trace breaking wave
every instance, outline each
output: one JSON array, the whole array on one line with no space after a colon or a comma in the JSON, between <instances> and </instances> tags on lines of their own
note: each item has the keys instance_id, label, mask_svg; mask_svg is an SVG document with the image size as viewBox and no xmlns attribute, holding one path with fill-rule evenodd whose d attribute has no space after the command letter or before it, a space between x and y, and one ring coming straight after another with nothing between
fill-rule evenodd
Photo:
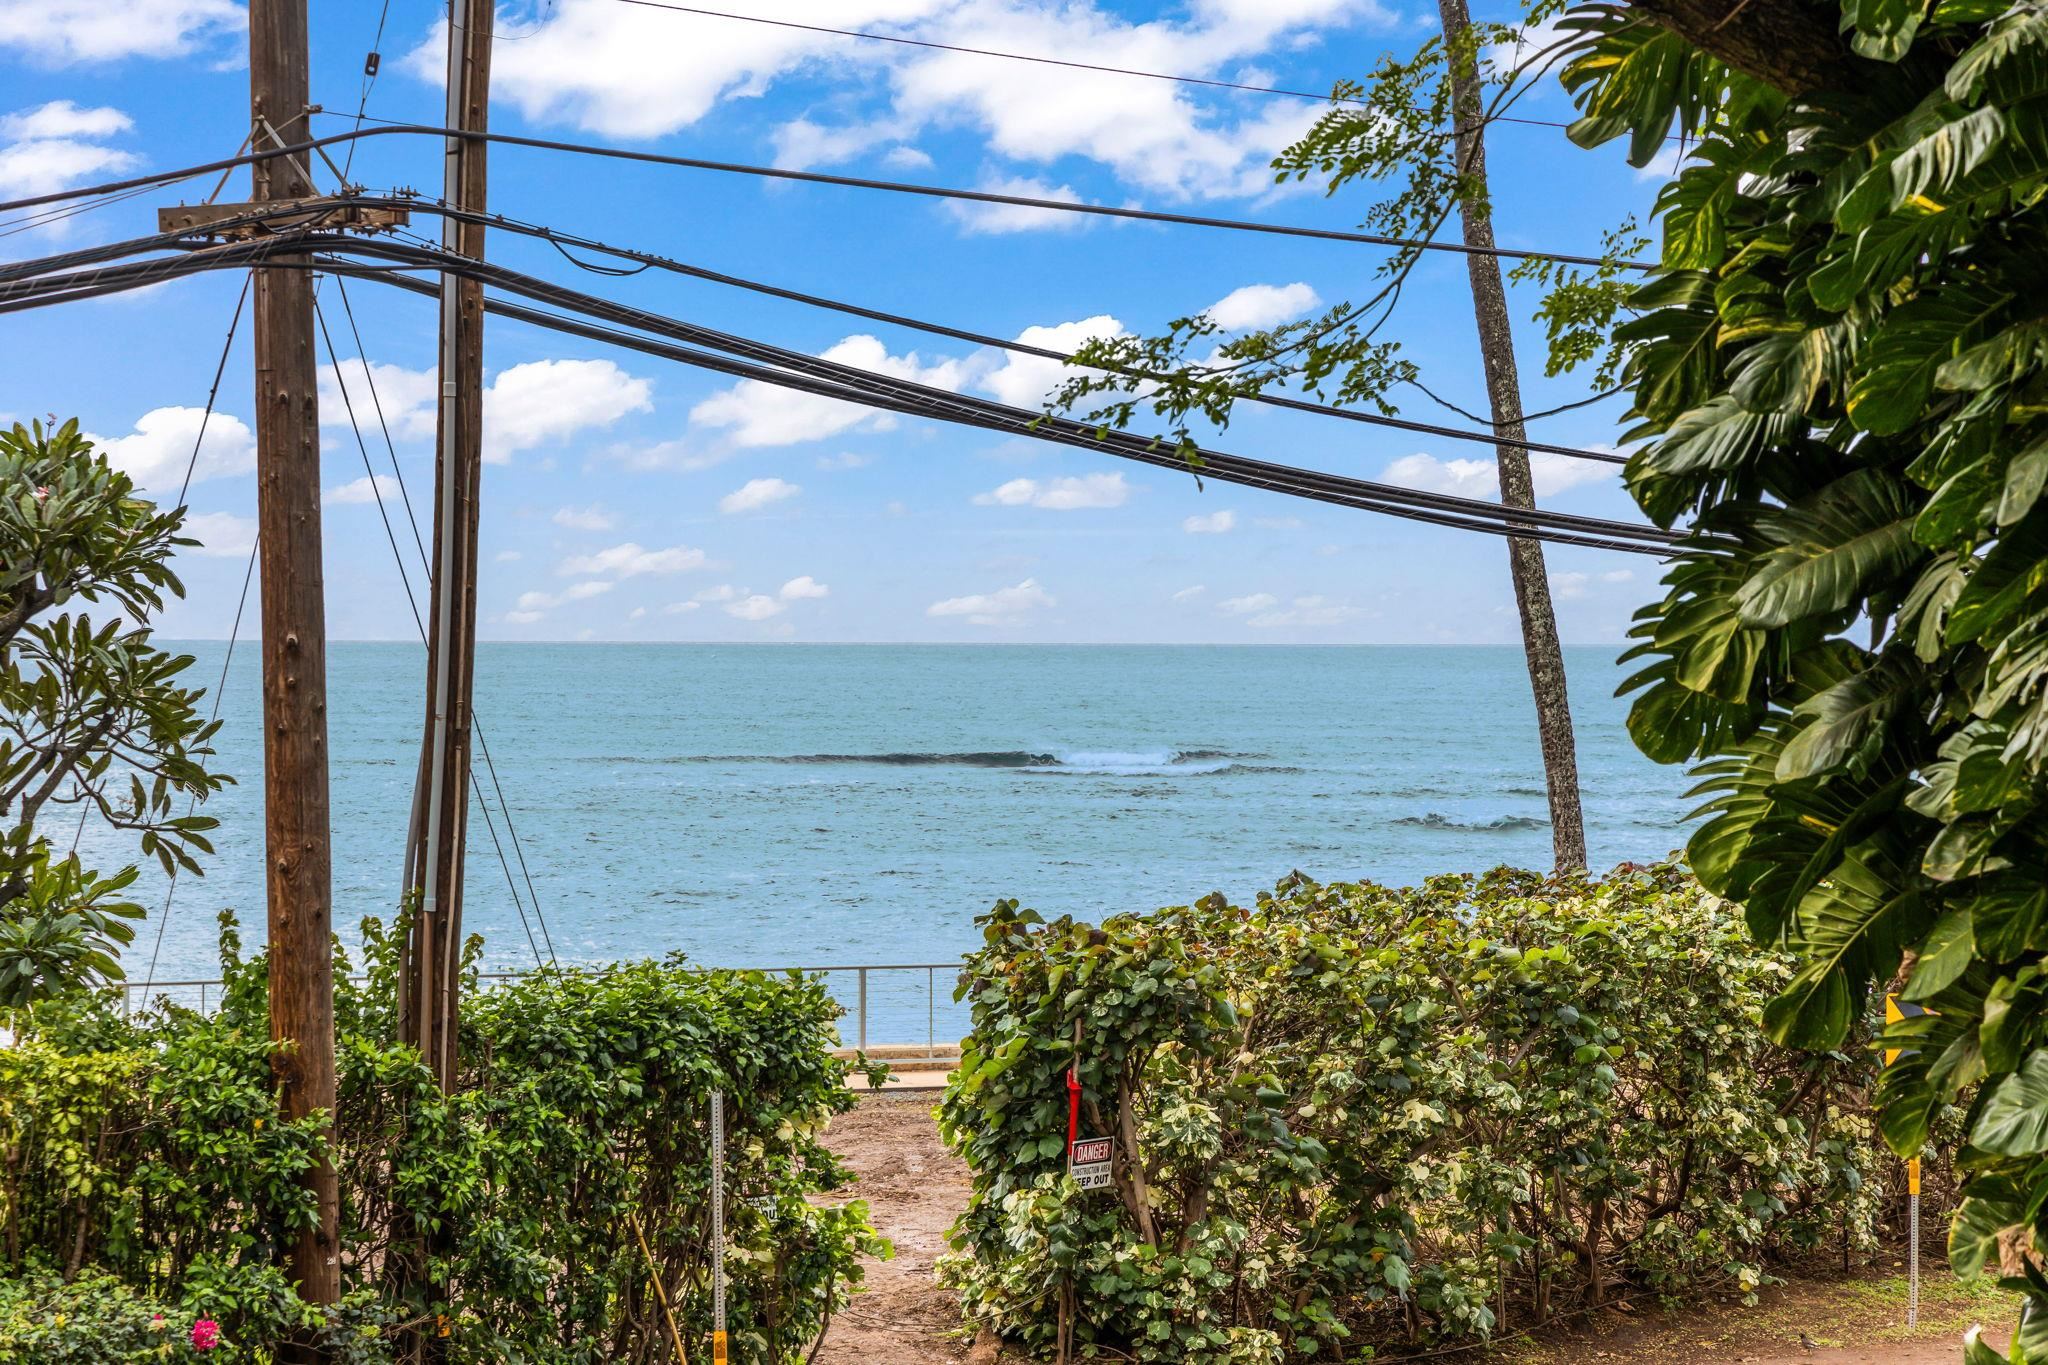
<instances>
[{"instance_id":1,"label":"breaking wave","mask_svg":"<svg viewBox=\"0 0 2048 1365\"><path fill-rule=\"evenodd\" d=\"M1459 820L1434 811L1420 816L1401 817L1391 822L1397 825L1436 830L1466 832L1504 832L1530 830L1548 827L1549 821L1536 817L1514 815L1498 817L1490 820Z\"/></svg>"},{"instance_id":2,"label":"breaking wave","mask_svg":"<svg viewBox=\"0 0 2048 1365\"><path fill-rule=\"evenodd\" d=\"M1015 770L1038 773L1094 774L1122 776L1167 775L1207 775L1240 766L1239 760L1262 756L1209 749L1140 751L1036 751L1024 750L937 752L906 751L869 753L829 753L794 755L698 755L672 760L685 763L874 766L911 767L946 766Z\"/></svg>"}]
</instances>

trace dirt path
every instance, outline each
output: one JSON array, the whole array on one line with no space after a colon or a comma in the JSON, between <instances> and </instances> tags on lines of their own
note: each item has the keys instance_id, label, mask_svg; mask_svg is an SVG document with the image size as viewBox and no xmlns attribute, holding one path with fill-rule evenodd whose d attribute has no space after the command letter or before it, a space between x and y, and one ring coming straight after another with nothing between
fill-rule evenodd
<instances>
[{"instance_id":1,"label":"dirt path","mask_svg":"<svg viewBox=\"0 0 2048 1365\"><path fill-rule=\"evenodd\" d=\"M1973 1321L1987 1324L1986 1340L2002 1345L2017 1308L2014 1296L1958 1284L1936 1257L1925 1273L1919 1327L1910 1333L1903 1327L1905 1288L1902 1271L1884 1266L1856 1278L1798 1282L1767 1290L1758 1306L1718 1305L1674 1311L1607 1312L1577 1329L1441 1357L1450 1365L1953 1365L1960 1360L1959 1336ZM858 1183L846 1193L869 1201L874 1222L896 1247L896 1260L867 1267L867 1288L832 1326L817 1359L820 1365L960 1365L971 1359L967 1344L952 1335L960 1323L953 1297L934 1283L933 1262L946 1248L945 1232L965 1206L969 1187L966 1166L943 1147L931 1111L938 1096L930 1091L874 1094L834 1122L827 1142L855 1171ZM1815 1343L1810 1352L1799 1341L1803 1332Z\"/></svg>"},{"instance_id":2,"label":"dirt path","mask_svg":"<svg viewBox=\"0 0 2048 1365\"><path fill-rule=\"evenodd\" d=\"M959 1327L960 1317L953 1295L934 1284L933 1262L946 1248L946 1232L968 1202L968 1174L965 1164L945 1149L931 1114L938 1094L931 1091L875 1094L833 1122L827 1143L850 1164L859 1179L848 1194L868 1200L875 1223L896 1248L894 1261L867 1264L867 1288L831 1326L817 1365L950 1365L968 1360L967 1345L948 1335Z\"/></svg>"}]
</instances>

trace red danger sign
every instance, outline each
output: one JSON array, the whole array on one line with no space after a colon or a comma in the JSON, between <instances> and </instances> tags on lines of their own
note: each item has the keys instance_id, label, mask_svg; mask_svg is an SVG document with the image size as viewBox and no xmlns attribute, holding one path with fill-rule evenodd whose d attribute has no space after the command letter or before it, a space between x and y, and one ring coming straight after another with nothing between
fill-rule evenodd
<instances>
[{"instance_id":1,"label":"red danger sign","mask_svg":"<svg viewBox=\"0 0 2048 1365\"><path fill-rule=\"evenodd\" d=\"M1071 1163L1076 1166L1090 1165L1109 1162L1112 1157L1112 1140L1107 1138L1075 1139L1071 1148Z\"/></svg>"}]
</instances>

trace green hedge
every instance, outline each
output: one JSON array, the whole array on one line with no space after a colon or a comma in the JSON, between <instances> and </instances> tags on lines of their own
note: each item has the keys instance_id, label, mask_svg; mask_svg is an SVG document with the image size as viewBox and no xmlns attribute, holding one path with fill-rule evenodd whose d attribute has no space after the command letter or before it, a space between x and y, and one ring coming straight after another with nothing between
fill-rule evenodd
<instances>
[{"instance_id":1,"label":"green hedge","mask_svg":"<svg viewBox=\"0 0 2048 1365\"><path fill-rule=\"evenodd\" d=\"M709 1356L709 1093L726 1092L729 1322L736 1359L795 1364L860 1281L859 1257L886 1251L859 1202L814 1207L808 1197L840 1186L846 1175L817 1138L830 1117L853 1103L833 1048L838 1008L819 981L792 974L695 970L674 957L585 975L551 971L466 996L462 1019L463 1077L454 1097L442 1097L413 1051L392 1044L396 937L368 924L368 982L337 982L339 1123L328 1148L313 1125L281 1126L274 1117L263 959L241 960L231 922L224 921L224 1005L212 1018L168 1006L125 1021L103 1004L43 1006L27 1020L21 1044L0 1054L0 1272L17 1276L0 1303L42 1324L64 1312L43 1274L98 1271L168 1316L217 1318L224 1338L211 1360L263 1360L287 1332L317 1330L359 1359L381 1360L400 1324L446 1328L453 1361L561 1363L668 1358L667 1332L630 1216L637 1214L693 1352ZM345 1308L324 1322L295 1299L274 1266L309 1211L297 1177L325 1149L341 1174ZM68 1361L56 1336L20 1360ZM88 1274L85 1294L115 1293Z\"/></svg>"},{"instance_id":2,"label":"green hedge","mask_svg":"<svg viewBox=\"0 0 2048 1365\"><path fill-rule=\"evenodd\" d=\"M1515 872L1435 879L1412 891L1289 878L1247 910L1220 897L1091 926L997 904L961 989L972 1000L973 1030L940 1112L944 1133L973 1166L973 1196L941 1273L962 1292L966 1316L1045 1356L1054 1353L1065 1304L1074 1345L1159 1363L1356 1359L1385 1342L1473 1338L1629 1297L1712 1286L1753 1293L1773 1255L1869 1239L1880 1195L1866 1101L1868 1054L1805 1055L1768 1044L1758 1025L1762 1008L1790 975L1787 960L1751 945L1738 910L1704 894L1682 869L1659 866L1566 885ZM1085 1134L1116 1138L1115 1189L1082 1193L1065 1172L1066 1070L1078 1054Z\"/></svg>"}]
</instances>

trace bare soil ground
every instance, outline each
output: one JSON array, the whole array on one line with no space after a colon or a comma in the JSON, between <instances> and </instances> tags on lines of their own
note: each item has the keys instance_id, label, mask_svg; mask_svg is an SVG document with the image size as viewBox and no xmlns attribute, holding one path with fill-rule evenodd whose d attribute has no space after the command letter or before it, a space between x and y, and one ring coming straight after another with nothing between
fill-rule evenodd
<instances>
[{"instance_id":1,"label":"bare soil ground","mask_svg":"<svg viewBox=\"0 0 2048 1365\"><path fill-rule=\"evenodd\" d=\"M932 1263L946 1248L946 1231L966 1205L969 1188L967 1166L943 1146L932 1112L939 1096L936 1091L888 1091L864 1097L858 1108L834 1120L827 1144L854 1169L858 1181L847 1194L868 1200L875 1223L895 1247L895 1259L866 1265L867 1287L831 1325L816 1365L951 1365L968 1360L968 1346L954 1335L961 1321L953 1294L936 1286Z\"/></svg>"},{"instance_id":2,"label":"bare soil ground","mask_svg":"<svg viewBox=\"0 0 2048 1365\"><path fill-rule=\"evenodd\" d=\"M1904 1326L1904 1269L1887 1264L1842 1278L1801 1280L1767 1290L1755 1308L1733 1303L1670 1312L1652 1308L1608 1312L1540 1335L1430 1357L1457 1365L1952 1365L1960 1359L1959 1335L1975 1321L1987 1324L1986 1340L2002 1346L2017 1300L1994 1289L1955 1282L1937 1256L1924 1266L1920 1322L1910 1333ZM952 1295L935 1284L932 1262L946 1249L945 1232L965 1206L969 1189L967 1167L942 1145L931 1112L938 1098L931 1090L875 1093L834 1123L827 1142L855 1171L858 1181L847 1194L868 1200L876 1226L896 1245L896 1259L867 1266L867 1288L831 1326L817 1359L824 1365L993 1365L993 1353L975 1353L956 1335L960 1319ZM1799 1341L1803 1332L1815 1343L1810 1352Z\"/></svg>"}]
</instances>

